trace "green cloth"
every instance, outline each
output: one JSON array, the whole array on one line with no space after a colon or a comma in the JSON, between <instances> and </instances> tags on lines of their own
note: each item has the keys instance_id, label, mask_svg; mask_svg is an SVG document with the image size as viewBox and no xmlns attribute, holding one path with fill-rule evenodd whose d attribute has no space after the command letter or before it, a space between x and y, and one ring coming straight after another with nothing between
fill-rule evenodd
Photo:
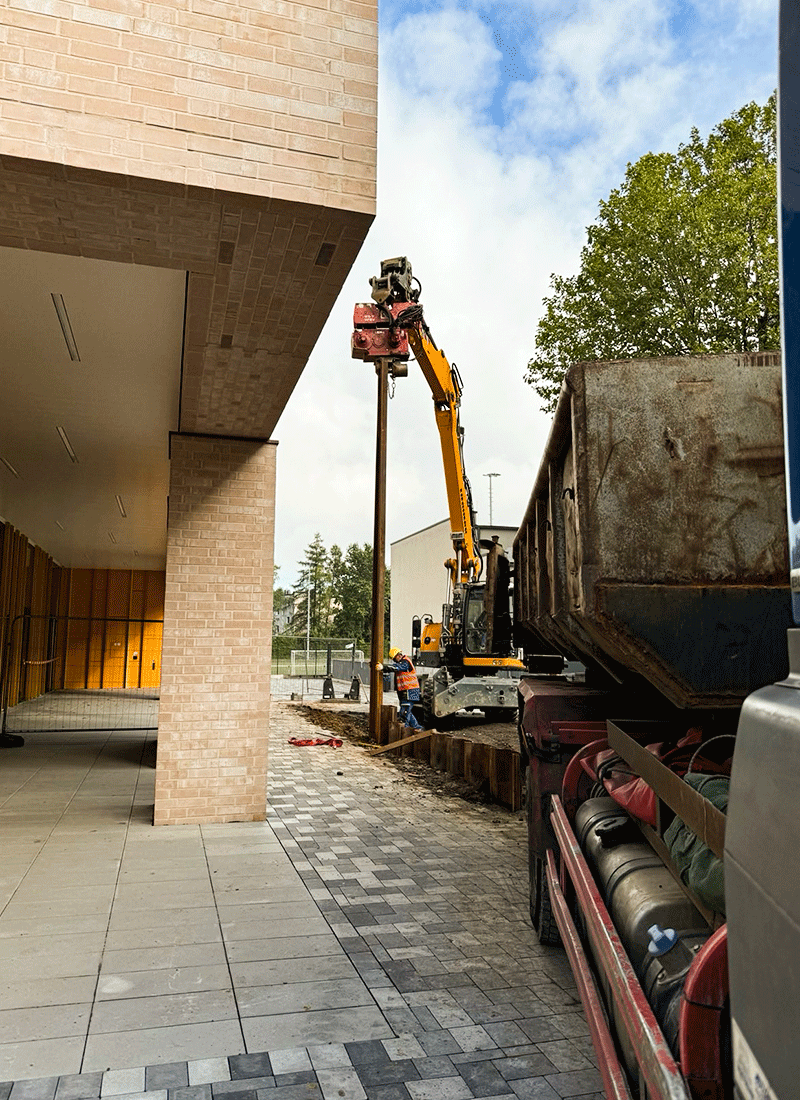
<instances>
[{"instance_id":1,"label":"green cloth","mask_svg":"<svg viewBox=\"0 0 800 1100\"><path fill-rule=\"evenodd\" d=\"M723 861L712 852L708 847L680 818L676 817L664 833L664 840L686 886L710 909L724 915L725 905ZM727 811L728 795L730 780L728 776L702 774L689 772L684 778L689 785L699 792L723 813Z\"/></svg>"}]
</instances>

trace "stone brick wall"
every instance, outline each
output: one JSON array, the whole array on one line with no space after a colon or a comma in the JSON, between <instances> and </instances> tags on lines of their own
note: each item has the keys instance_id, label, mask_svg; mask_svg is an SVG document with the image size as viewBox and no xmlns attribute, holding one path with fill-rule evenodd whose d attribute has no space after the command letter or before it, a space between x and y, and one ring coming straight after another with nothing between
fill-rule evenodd
<instances>
[{"instance_id":1,"label":"stone brick wall","mask_svg":"<svg viewBox=\"0 0 800 1100\"><path fill-rule=\"evenodd\" d=\"M142 0L49 0L45 3L5 2L0 29L0 155L205 188L373 213L375 206L377 64L377 0L214 0L153 3Z\"/></svg>"},{"instance_id":2,"label":"stone brick wall","mask_svg":"<svg viewBox=\"0 0 800 1100\"><path fill-rule=\"evenodd\" d=\"M259 820L265 818L272 604L276 446L259 442L184 435L172 437L164 637L154 824Z\"/></svg>"}]
</instances>

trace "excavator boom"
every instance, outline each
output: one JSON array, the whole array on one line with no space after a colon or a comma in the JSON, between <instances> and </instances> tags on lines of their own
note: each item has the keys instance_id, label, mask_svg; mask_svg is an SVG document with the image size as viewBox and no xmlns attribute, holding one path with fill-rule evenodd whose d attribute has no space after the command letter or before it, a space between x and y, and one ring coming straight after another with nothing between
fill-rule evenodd
<instances>
[{"instance_id":1,"label":"excavator boom","mask_svg":"<svg viewBox=\"0 0 800 1100\"><path fill-rule=\"evenodd\" d=\"M371 280L373 298L377 305L362 304L355 306L352 351L354 357L370 361L385 357L402 360L409 358L409 346L431 390L440 439L451 529L451 540L458 559L450 565L454 581L464 584L474 582L479 577L482 565L475 526L470 487L463 462L463 432L459 420L462 385L457 369L436 345L425 323L418 290L412 284L411 266L404 256L382 262L380 276Z\"/></svg>"}]
</instances>

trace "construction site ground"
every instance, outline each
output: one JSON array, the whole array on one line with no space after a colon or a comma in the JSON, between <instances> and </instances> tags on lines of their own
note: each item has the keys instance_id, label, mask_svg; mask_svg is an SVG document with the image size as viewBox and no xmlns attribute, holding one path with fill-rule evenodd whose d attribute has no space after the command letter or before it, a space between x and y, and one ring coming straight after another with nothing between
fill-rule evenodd
<instances>
[{"instance_id":1,"label":"construction site ground","mask_svg":"<svg viewBox=\"0 0 800 1100\"><path fill-rule=\"evenodd\" d=\"M327 700L306 698L301 702L291 702L287 705L295 709L308 721L333 735L362 746L375 745L369 731L369 704L352 702L342 699ZM391 751L382 757L406 777L426 787L433 792L473 802L489 802L485 784L473 783L434 768L420 760ZM515 721L489 722L478 715L464 713L455 716L447 732L479 743L493 745L499 748L516 749L519 743Z\"/></svg>"}]
</instances>

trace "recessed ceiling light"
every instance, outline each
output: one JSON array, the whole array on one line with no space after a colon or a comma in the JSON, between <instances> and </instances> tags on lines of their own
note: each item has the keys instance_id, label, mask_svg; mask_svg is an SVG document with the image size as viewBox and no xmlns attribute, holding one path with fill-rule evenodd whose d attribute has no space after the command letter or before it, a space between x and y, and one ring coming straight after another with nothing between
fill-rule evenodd
<instances>
[{"instance_id":1,"label":"recessed ceiling light","mask_svg":"<svg viewBox=\"0 0 800 1100\"><path fill-rule=\"evenodd\" d=\"M16 478L20 479L20 474L12 464L4 458L0 457L0 461L12 475Z\"/></svg>"},{"instance_id":2,"label":"recessed ceiling light","mask_svg":"<svg viewBox=\"0 0 800 1100\"><path fill-rule=\"evenodd\" d=\"M71 360L80 362L80 357L65 303L62 294L50 293L58 318L67 349Z\"/></svg>"},{"instance_id":3,"label":"recessed ceiling light","mask_svg":"<svg viewBox=\"0 0 800 1100\"><path fill-rule=\"evenodd\" d=\"M117 494L116 493L115 498L119 510L122 517L127 518L127 515L121 495Z\"/></svg>"},{"instance_id":4,"label":"recessed ceiling light","mask_svg":"<svg viewBox=\"0 0 800 1100\"><path fill-rule=\"evenodd\" d=\"M73 463L78 463L78 458L63 427L59 426L56 426L56 430L59 435L66 450L70 458Z\"/></svg>"}]
</instances>

